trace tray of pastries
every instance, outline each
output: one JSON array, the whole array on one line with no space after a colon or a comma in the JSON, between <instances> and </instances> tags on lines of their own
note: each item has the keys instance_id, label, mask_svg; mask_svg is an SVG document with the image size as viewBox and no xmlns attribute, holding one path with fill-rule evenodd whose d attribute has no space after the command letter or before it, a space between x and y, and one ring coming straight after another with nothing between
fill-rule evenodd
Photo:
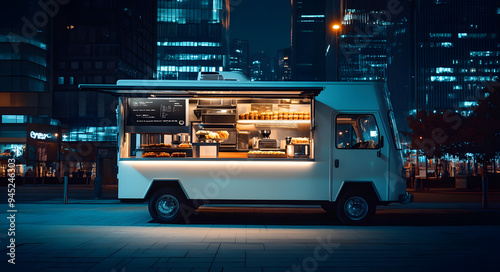
<instances>
[{"instance_id":1,"label":"tray of pastries","mask_svg":"<svg viewBox=\"0 0 500 272\"><path fill-rule=\"evenodd\" d=\"M172 156L168 153L166 152L162 152L158 154L158 157L170 157Z\"/></svg>"},{"instance_id":2,"label":"tray of pastries","mask_svg":"<svg viewBox=\"0 0 500 272\"><path fill-rule=\"evenodd\" d=\"M146 149L164 148L171 148L172 146L171 144L161 143L159 144L153 144L141 145L141 148Z\"/></svg>"},{"instance_id":3,"label":"tray of pastries","mask_svg":"<svg viewBox=\"0 0 500 272\"><path fill-rule=\"evenodd\" d=\"M158 154L154 152L146 152L142 154L142 157L158 157Z\"/></svg>"},{"instance_id":4,"label":"tray of pastries","mask_svg":"<svg viewBox=\"0 0 500 272\"><path fill-rule=\"evenodd\" d=\"M291 144L294 145L305 144L309 144L309 138L303 137L293 137L291 140Z\"/></svg>"},{"instance_id":5,"label":"tray of pastries","mask_svg":"<svg viewBox=\"0 0 500 272\"><path fill-rule=\"evenodd\" d=\"M287 158L287 156L285 152L279 151L249 151L248 154L248 158Z\"/></svg>"},{"instance_id":6,"label":"tray of pastries","mask_svg":"<svg viewBox=\"0 0 500 272\"><path fill-rule=\"evenodd\" d=\"M191 148L192 147L190 143L183 143L179 144L178 148Z\"/></svg>"},{"instance_id":7,"label":"tray of pastries","mask_svg":"<svg viewBox=\"0 0 500 272\"><path fill-rule=\"evenodd\" d=\"M187 154L184 152L175 152L171 154L171 157L186 157Z\"/></svg>"},{"instance_id":8,"label":"tray of pastries","mask_svg":"<svg viewBox=\"0 0 500 272\"><path fill-rule=\"evenodd\" d=\"M168 158L183 157L181 158L187 157L187 153L185 152L175 152L171 153L165 152L146 152L141 156L144 158Z\"/></svg>"}]
</instances>

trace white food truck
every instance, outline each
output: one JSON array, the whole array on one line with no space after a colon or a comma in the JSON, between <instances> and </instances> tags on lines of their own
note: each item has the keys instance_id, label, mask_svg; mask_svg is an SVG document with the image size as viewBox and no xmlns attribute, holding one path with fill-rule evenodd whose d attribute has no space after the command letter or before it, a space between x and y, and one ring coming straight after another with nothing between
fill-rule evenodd
<instances>
[{"instance_id":1,"label":"white food truck","mask_svg":"<svg viewBox=\"0 0 500 272\"><path fill-rule=\"evenodd\" d=\"M119 101L117 114L119 130L118 141L118 197L122 200L148 200L150 215L158 222L181 222L201 205L221 204L240 205L320 205L328 212L337 216L343 224L365 224L374 214L377 206L394 202L407 203L412 201L412 195L406 193L401 149L388 95L383 85L371 83L303 82L248 82L225 80L189 81L121 80L116 84L100 85L80 85L81 90L105 92L116 96Z\"/></svg>"}]
</instances>

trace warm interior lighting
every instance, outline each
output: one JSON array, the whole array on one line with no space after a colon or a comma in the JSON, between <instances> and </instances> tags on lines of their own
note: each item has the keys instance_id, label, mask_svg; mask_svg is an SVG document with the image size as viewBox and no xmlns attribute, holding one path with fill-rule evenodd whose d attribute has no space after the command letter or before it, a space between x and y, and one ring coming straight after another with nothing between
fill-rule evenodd
<instances>
[{"instance_id":1,"label":"warm interior lighting","mask_svg":"<svg viewBox=\"0 0 500 272\"><path fill-rule=\"evenodd\" d=\"M334 26L333 24L333 29L336 30L340 29L340 25L336 24Z\"/></svg>"},{"instance_id":2,"label":"warm interior lighting","mask_svg":"<svg viewBox=\"0 0 500 272\"><path fill-rule=\"evenodd\" d=\"M239 123L246 124L260 123L261 124L269 124L284 123L282 124L289 123L309 123L312 121L309 119L305 120L240 120L236 121Z\"/></svg>"}]
</instances>

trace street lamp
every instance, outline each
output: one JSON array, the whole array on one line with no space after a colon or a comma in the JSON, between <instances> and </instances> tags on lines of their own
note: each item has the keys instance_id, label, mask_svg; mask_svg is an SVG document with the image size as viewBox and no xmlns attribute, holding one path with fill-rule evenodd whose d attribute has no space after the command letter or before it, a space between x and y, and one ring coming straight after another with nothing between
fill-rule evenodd
<instances>
[{"instance_id":1,"label":"street lamp","mask_svg":"<svg viewBox=\"0 0 500 272\"><path fill-rule=\"evenodd\" d=\"M335 35L336 54L336 80L339 81L340 81L339 76L339 47L338 36L338 32L339 32L341 28L339 24L334 24L332 27L334 31Z\"/></svg>"}]
</instances>

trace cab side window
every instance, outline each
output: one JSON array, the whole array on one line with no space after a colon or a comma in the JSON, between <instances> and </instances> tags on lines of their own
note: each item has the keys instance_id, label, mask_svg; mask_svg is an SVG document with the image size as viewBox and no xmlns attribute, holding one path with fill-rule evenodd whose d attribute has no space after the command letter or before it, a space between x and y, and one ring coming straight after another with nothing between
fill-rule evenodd
<instances>
[{"instance_id":1,"label":"cab side window","mask_svg":"<svg viewBox=\"0 0 500 272\"><path fill-rule=\"evenodd\" d=\"M336 118L336 147L340 149L375 149L379 148L379 130L373 115L345 114L347 115L338 115Z\"/></svg>"}]
</instances>

